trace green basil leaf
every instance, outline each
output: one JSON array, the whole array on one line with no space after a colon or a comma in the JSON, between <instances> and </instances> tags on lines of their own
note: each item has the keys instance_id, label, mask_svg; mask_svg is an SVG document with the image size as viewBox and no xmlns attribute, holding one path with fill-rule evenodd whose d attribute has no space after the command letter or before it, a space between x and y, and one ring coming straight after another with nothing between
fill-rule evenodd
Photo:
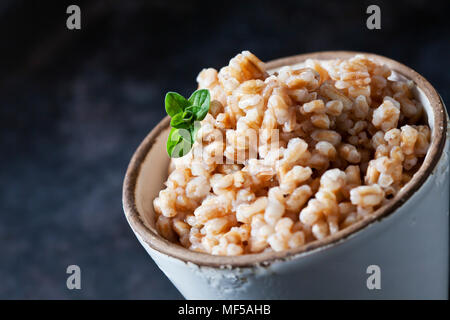
<instances>
[{"instance_id":1,"label":"green basil leaf","mask_svg":"<svg viewBox=\"0 0 450 320\"><path fill-rule=\"evenodd\" d=\"M171 118L170 126L173 128L182 129L187 129L191 125L190 122L186 122L183 117L184 115L183 113L179 113L177 114Z\"/></svg>"},{"instance_id":2,"label":"green basil leaf","mask_svg":"<svg viewBox=\"0 0 450 320\"><path fill-rule=\"evenodd\" d=\"M191 150L192 144L191 132L186 129L182 129L172 128L169 134L167 145L167 149L168 155L172 158L176 158L181 157L187 154Z\"/></svg>"},{"instance_id":3,"label":"green basil leaf","mask_svg":"<svg viewBox=\"0 0 450 320\"><path fill-rule=\"evenodd\" d=\"M178 129L174 128L172 128L169 134L167 142L167 147L166 147L169 157L172 157L173 151L173 150L182 138L181 137L177 132Z\"/></svg>"},{"instance_id":4,"label":"green basil leaf","mask_svg":"<svg viewBox=\"0 0 450 320\"><path fill-rule=\"evenodd\" d=\"M191 149L201 125L200 121L204 119L209 111L210 105L210 92L206 89L201 89L194 92L188 100L179 94L174 92L167 92L165 100L165 106L167 114L171 117L171 131L170 131L167 143L167 151L170 157L175 158L181 157L187 154Z\"/></svg>"},{"instance_id":5,"label":"green basil leaf","mask_svg":"<svg viewBox=\"0 0 450 320\"><path fill-rule=\"evenodd\" d=\"M194 115L194 119L198 121L200 121L204 119L209 111L209 106L207 107L202 108L202 107L195 105L189 107L185 110L187 110L191 111Z\"/></svg>"},{"instance_id":6,"label":"green basil leaf","mask_svg":"<svg viewBox=\"0 0 450 320\"><path fill-rule=\"evenodd\" d=\"M207 108L202 108L195 114L196 116L196 120L200 121L204 119L208 113L209 111L209 104Z\"/></svg>"},{"instance_id":7,"label":"green basil leaf","mask_svg":"<svg viewBox=\"0 0 450 320\"><path fill-rule=\"evenodd\" d=\"M187 123L192 123L192 122L194 119L194 113L190 110L188 109L190 108L186 108L186 109L183 113L183 120Z\"/></svg>"},{"instance_id":8,"label":"green basil leaf","mask_svg":"<svg viewBox=\"0 0 450 320\"><path fill-rule=\"evenodd\" d=\"M207 113L208 113L210 105L210 95L209 90L205 89L201 89L196 91L192 94L188 100L191 104L191 105L200 107L201 111L196 113L196 120L203 120Z\"/></svg>"},{"instance_id":9,"label":"green basil leaf","mask_svg":"<svg viewBox=\"0 0 450 320\"><path fill-rule=\"evenodd\" d=\"M196 118L196 113L202 108L196 105L192 105L187 108L186 109L185 111L191 112L194 116L195 120Z\"/></svg>"},{"instance_id":10,"label":"green basil leaf","mask_svg":"<svg viewBox=\"0 0 450 320\"><path fill-rule=\"evenodd\" d=\"M173 116L170 123L171 127L176 128L182 128L187 129L191 126L193 121L194 121L194 116L193 111L189 110L189 106L184 112L176 114L177 115Z\"/></svg>"},{"instance_id":11,"label":"green basil leaf","mask_svg":"<svg viewBox=\"0 0 450 320\"><path fill-rule=\"evenodd\" d=\"M182 96L179 94L175 92L169 92L166 94L165 101L165 107L166 111L169 116L173 117L177 114L184 111L185 108L189 107L192 104Z\"/></svg>"},{"instance_id":12,"label":"green basil leaf","mask_svg":"<svg viewBox=\"0 0 450 320\"><path fill-rule=\"evenodd\" d=\"M190 127L191 139L192 144L194 144L198 131L201 127L201 125L200 121L195 121L193 125Z\"/></svg>"}]
</instances>

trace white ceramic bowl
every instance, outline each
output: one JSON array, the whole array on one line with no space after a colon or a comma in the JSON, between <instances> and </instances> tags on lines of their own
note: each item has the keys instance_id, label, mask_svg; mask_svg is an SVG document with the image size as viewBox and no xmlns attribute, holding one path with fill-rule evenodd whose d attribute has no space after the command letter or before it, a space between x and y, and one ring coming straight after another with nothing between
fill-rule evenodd
<instances>
[{"instance_id":1,"label":"white ceramic bowl","mask_svg":"<svg viewBox=\"0 0 450 320\"><path fill-rule=\"evenodd\" d=\"M189 299L389 299L448 299L449 217L449 145L447 115L442 100L429 82L413 70L396 61L381 56L364 53L369 57L387 65L400 77L405 77L414 81L416 85L414 93L424 106L432 133L431 145L421 167L411 180L392 200L368 217L322 240L309 243L302 247L280 252L268 252L231 257L227 256L216 256L191 251L166 240L158 234L155 227L152 201L161 189L166 178L169 161L165 148L170 119L164 118L143 141L131 159L124 181L123 204L126 217L137 238L160 268L184 296ZM359 52L338 51L306 54L276 60L265 64L270 71L285 65L298 64L309 58L324 60L351 57ZM367 285L371 265L379 266L381 289L369 289Z\"/></svg>"}]
</instances>

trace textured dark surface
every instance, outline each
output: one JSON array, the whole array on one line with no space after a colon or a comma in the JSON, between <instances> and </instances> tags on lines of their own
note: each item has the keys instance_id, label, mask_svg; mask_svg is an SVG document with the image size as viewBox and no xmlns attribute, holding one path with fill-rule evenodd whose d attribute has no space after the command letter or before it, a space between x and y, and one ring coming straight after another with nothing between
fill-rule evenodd
<instances>
[{"instance_id":1,"label":"textured dark surface","mask_svg":"<svg viewBox=\"0 0 450 320\"><path fill-rule=\"evenodd\" d=\"M241 50L249 49L264 60L301 53L324 50L357 50L378 53L403 62L429 79L447 102L450 98L450 32L446 2L421 1L320 2L282 1L227 4L228 3L159 1L78 1L82 11L82 31L68 31L65 26L67 2L34 1L2 1L0 8L0 147L0 298L87 299L161 299L182 298L136 240L125 220L121 206L121 190L124 173L132 153L151 128L164 116L163 96L169 89L186 95L196 89L195 76L204 67L220 67ZM367 5L379 3L382 13L382 30L370 31L365 26ZM67 291L65 268L75 263L82 268L82 290Z\"/></svg>"}]
</instances>

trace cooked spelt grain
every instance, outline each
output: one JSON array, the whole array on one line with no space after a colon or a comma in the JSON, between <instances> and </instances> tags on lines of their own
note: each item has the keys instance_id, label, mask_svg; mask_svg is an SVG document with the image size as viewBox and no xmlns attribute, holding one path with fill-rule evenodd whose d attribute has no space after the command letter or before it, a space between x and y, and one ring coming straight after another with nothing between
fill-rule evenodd
<instances>
[{"instance_id":1,"label":"cooked spelt grain","mask_svg":"<svg viewBox=\"0 0 450 320\"><path fill-rule=\"evenodd\" d=\"M372 213L387 201L386 197L394 195L410 180L427 152L431 137L430 128L423 123L423 109L412 93L413 83L409 81L390 80L391 70L360 54L347 60L318 61L308 59L302 67L285 66L270 76L266 71L264 63L247 50L232 59L229 64L218 71L211 68L202 70L196 78L200 88L209 89L212 99L209 114L204 119L191 152L184 157L172 160L166 186L153 201L156 217L156 226L162 236L192 250L221 255L237 255L271 250L278 251L301 246L311 241L324 239Z\"/></svg>"}]
</instances>

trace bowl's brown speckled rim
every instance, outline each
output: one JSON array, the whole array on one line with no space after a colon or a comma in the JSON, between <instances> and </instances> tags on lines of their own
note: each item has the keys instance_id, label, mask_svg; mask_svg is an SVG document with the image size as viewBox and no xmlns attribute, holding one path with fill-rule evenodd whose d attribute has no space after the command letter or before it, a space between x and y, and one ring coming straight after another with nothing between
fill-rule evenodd
<instances>
[{"instance_id":1,"label":"bowl's brown speckled rim","mask_svg":"<svg viewBox=\"0 0 450 320\"><path fill-rule=\"evenodd\" d=\"M383 63L398 73L414 81L416 85L420 88L429 100L434 116L434 129L432 135L432 143L421 167L408 184L390 201L368 217L322 240L312 242L297 248L279 252L267 252L230 257L231 256L217 256L191 251L179 245L170 242L163 238L144 224L135 205L135 193L136 185L142 163L153 146L156 139L169 125L169 117L164 118L149 134L140 145L132 158L127 170L123 187L123 205L125 214L134 231L153 249L161 253L178 259L185 262L189 262L199 265L219 268L248 267L259 265L268 265L275 260L297 259L320 250L330 248L346 240L351 236L356 235L369 225L391 214L408 200L423 184L434 169L440 158L445 144L447 127L447 120L444 106L438 94L431 84L422 76L410 68L394 60L378 55L367 53L363 53L379 62ZM309 58L323 60L340 58L344 59L363 52L339 51L325 51L298 55L271 61L266 64L267 70L275 69L285 65L291 65L300 63Z\"/></svg>"}]
</instances>

